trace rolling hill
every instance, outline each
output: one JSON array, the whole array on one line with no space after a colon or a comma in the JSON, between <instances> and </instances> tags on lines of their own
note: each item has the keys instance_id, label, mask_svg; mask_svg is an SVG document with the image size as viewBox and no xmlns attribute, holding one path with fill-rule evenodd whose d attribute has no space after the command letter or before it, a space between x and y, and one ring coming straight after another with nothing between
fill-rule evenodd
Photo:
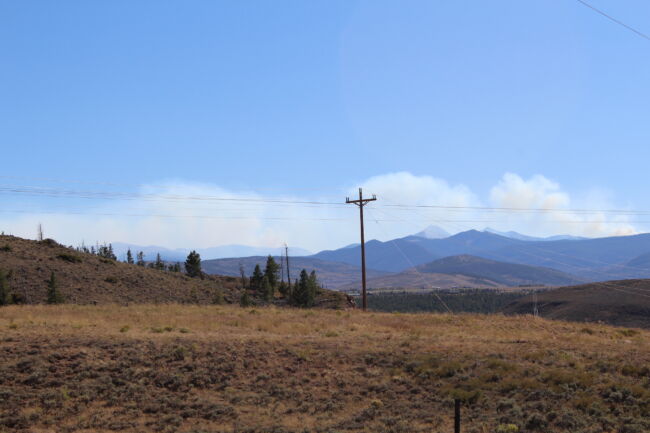
<instances>
[{"instance_id":1,"label":"rolling hill","mask_svg":"<svg viewBox=\"0 0 650 433\"><path fill-rule=\"evenodd\" d=\"M290 263L291 277L292 281L299 277L299 273L303 268L308 271L315 270L321 283L328 288L337 288L343 285L347 285L359 280L361 271L359 267L344 263L332 262L311 257L290 257ZM209 260L203 261L202 265L205 272L212 274L217 274L231 276L240 276L240 265L244 267L244 271L247 276L251 275L256 264L259 264L263 269L267 259L267 256L251 256L253 257L232 258ZM369 269L366 274L370 277L381 277L389 273ZM282 258L275 256L275 260L279 263ZM359 261L357 257L357 266Z\"/></svg>"},{"instance_id":2,"label":"rolling hill","mask_svg":"<svg viewBox=\"0 0 650 433\"><path fill-rule=\"evenodd\" d=\"M0 270L10 272L9 284L11 293L17 296L21 303L36 304L46 302L47 281L53 271L66 303L82 304L133 303L182 303L211 304L221 293L226 303L238 303L242 292L240 279L233 276L207 275L202 279L190 278L183 273L156 270L103 258L93 254L81 253L50 240L36 241L1 235L0 240ZM339 308L347 305L345 295L327 290L318 293L316 306ZM277 299L273 303L281 305L286 301Z\"/></svg>"},{"instance_id":3,"label":"rolling hill","mask_svg":"<svg viewBox=\"0 0 650 433\"><path fill-rule=\"evenodd\" d=\"M614 325L631 327L650 328L650 280L642 279L640 280L627 280L592 283L555 289L536 294L537 303L533 295L519 299L504 308L503 313L508 314L532 314L536 303L540 316L545 318L585 322L602 322Z\"/></svg>"},{"instance_id":4,"label":"rolling hill","mask_svg":"<svg viewBox=\"0 0 650 433\"><path fill-rule=\"evenodd\" d=\"M493 281L500 285L510 286L533 285L543 285L556 286L580 283L584 281L576 277L553 269L496 261L469 255L458 255L444 258L415 267L420 273L452 274L484 279Z\"/></svg>"},{"instance_id":5,"label":"rolling hill","mask_svg":"<svg viewBox=\"0 0 650 433\"><path fill-rule=\"evenodd\" d=\"M227 301L238 301L238 282L233 277L209 276L203 280L196 278L190 278L181 273L161 271L114 261L90 254L81 253L48 239L40 242L11 236L0 236L0 269L11 272L10 287L13 292L23 298L25 303L41 303L45 301L47 283L52 271L55 273L59 288L67 302L80 304L103 303L150 303L183 302L211 303L218 291L222 290Z\"/></svg>"},{"instance_id":6,"label":"rolling hill","mask_svg":"<svg viewBox=\"0 0 650 433\"><path fill-rule=\"evenodd\" d=\"M368 279L368 287L375 289L396 289L409 288L421 289L467 287L482 288L529 286L554 286L572 284L583 282L579 278L553 269L501 262L468 255L459 255L444 258L406 270L400 273ZM358 283L345 287L349 289L358 287Z\"/></svg>"}]
</instances>

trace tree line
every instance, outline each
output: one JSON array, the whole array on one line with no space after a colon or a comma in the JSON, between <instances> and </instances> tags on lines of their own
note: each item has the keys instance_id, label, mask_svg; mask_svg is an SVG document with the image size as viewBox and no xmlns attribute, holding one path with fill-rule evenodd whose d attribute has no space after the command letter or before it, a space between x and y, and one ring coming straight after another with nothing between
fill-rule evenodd
<instances>
[{"instance_id":1,"label":"tree line","mask_svg":"<svg viewBox=\"0 0 650 433\"><path fill-rule=\"evenodd\" d=\"M321 290L315 271L309 273L304 269L300 272L300 276L292 283L289 277L287 282L280 280L279 275L280 267L272 256L268 255L264 271L257 263L250 277L246 278L243 266L240 266L240 271L242 286L244 290L239 303L243 306L248 306L252 304L252 298L257 298L265 301L270 302L277 298L283 299L290 305L301 307L310 307L314 306L317 293Z\"/></svg>"},{"instance_id":2,"label":"tree line","mask_svg":"<svg viewBox=\"0 0 650 433\"><path fill-rule=\"evenodd\" d=\"M176 272L181 272L183 269L187 275L191 277L199 277L203 278L203 274L201 270L201 262L200 255L194 250L189 253L183 267L180 262L168 263L162 260L160 253L157 254L155 261L147 263L145 259L145 253L139 250L134 257L133 253L129 247L126 253L125 263L163 271ZM118 261L111 243L105 244L88 247L82 244L74 249L79 252L95 255L107 260Z\"/></svg>"}]
</instances>

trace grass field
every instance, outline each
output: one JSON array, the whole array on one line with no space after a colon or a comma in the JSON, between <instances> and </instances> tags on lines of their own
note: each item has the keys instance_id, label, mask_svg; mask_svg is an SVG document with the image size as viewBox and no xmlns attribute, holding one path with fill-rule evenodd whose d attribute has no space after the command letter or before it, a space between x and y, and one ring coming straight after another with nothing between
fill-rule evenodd
<instances>
[{"instance_id":1,"label":"grass field","mask_svg":"<svg viewBox=\"0 0 650 433\"><path fill-rule=\"evenodd\" d=\"M535 318L473 315L364 313L356 311L306 310L273 308L247 309L231 306L152 305L109 306L10 306L0 309L0 431L62 432L452 432L453 398L463 399L463 432L609 432L640 433L650 431L650 331L550 321Z\"/></svg>"}]
</instances>

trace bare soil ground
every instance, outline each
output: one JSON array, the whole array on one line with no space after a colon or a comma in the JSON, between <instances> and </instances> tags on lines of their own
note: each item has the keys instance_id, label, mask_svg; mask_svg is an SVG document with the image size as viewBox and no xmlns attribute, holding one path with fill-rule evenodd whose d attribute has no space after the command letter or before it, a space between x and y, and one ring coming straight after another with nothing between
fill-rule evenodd
<instances>
[{"instance_id":1,"label":"bare soil ground","mask_svg":"<svg viewBox=\"0 0 650 433\"><path fill-rule=\"evenodd\" d=\"M557 322L525 317L466 315L365 313L351 311L281 309L273 307L250 309L228 306L160 305L104 306L9 306L0 309L0 432L367 432L452 432L453 398L463 399L463 432L607 432L642 433L650 430L650 332L599 325Z\"/></svg>"}]
</instances>

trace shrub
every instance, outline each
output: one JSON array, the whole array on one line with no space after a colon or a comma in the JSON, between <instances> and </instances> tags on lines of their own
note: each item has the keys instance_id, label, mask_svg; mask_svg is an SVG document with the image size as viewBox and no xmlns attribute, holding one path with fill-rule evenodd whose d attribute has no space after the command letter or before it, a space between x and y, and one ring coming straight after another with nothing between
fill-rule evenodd
<instances>
[{"instance_id":1,"label":"shrub","mask_svg":"<svg viewBox=\"0 0 650 433\"><path fill-rule=\"evenodd\" d=\"M112 276L108 276L110 277L106 277L105 282L107 282L111 284L114 284L118 282L117 278Z\"/></svg>"},{"instance_id":2,"label":"shrub","mask_svg":"<svg viewBox=\"0 0 650 433\"><path fill-rule=\"evenodd\" d=\"M9 287L7 279L7 275L4 270L0 270L0 306L9 304L11 299L9 293Z\"/></svg>"},{"instance_id":3,"label":"shrub","mask_svg":"<svg viewBox=\"0 0 650 433\"><path fill-rule=\"evenodd\" d=\"M446 395L450 398L454 400L460 400L464 404L468 404L472 405L478 402L482 395L481 391L473 388L466 384L462 384L455 387L451 385L441 388L441 393Z\"/></svg>"},{"instance_id":4,"label":"shrub","mask_svg":"<svg viewBox=\"0 0 650 433\"><path fill-rule=\"evenodd\" d=\"M57 258L66 261L70 263L81 263L82 259L78 256L74 254L66 253L62 253L58 255L57 254Z\"/></svg>"},{"instance_id":5,"label":"shrub","mask_svg":"<svg viewBox=\"0 0 650 433\"><path fill-rule=\"evenodd\" d=\"M1 247L0 246L0 251L5 252L10 252L12 251L12 247L9 245L7 244Z\"/></svg>"},{"instance_id":6,"label":"shrub","mask_svg":"<svg viewBox=\"0 0 650 433\"><path fill-rule=\"evenodd\" d=\"M54 247L59 245L56 241L50 238L48 238L40 241L40 243L46 245L50 247Z\"/></svg>"},{"instance_id":7,"label":"shrub","mask_svg":"<svg viewBox=\"0 0 650 433\"><path fill-rule=\"evenodd\" d=\"M178 346L172 350L171 355L172 359L176 360L177 361L183 361L188 351L185 347L179 346Z\"/></svg>"},{"instance_id":8,"label":"shrub","mask_svg":"<svg viewBox=\"0 0 650 433\"><path fill-rule=\"evenodd\" d=\"M529 416L526 422L526 430L542 430L547 426L547 422L545 418L541 414L537 413L533 413L533 414Z\"/></svg>"},{"instance_id":9,"label":"shrub","mask_svg":"<svg viewBox=\"0 0 650 433\"><path fill-rule=\"evenodd\" d=\"M631 337L635 336L639 334L639 331L632 329L626 329L622 330L617 331L622 335L626 337Z\"/></svg>"},{"instance_id":10,"label":"shrub","mask_svg":"<svg viewBox=\"0 0 650 433\"><path fill-rule=\"evenodd\" d=\"M246 308L244 307L248 307L251 305L251 301L247 290L245 288L240 299L240 306Z\"/></svg>"},{"instance_id":11,"label":"shrub","mask_svg":"<svg viewBox=\"0 0 650 433\"><path fill-rule=\"evenodd\" d=\"M223 294L222 290L217 290L213 298L212 303L216 305L221 305L225 303L224 295Z\"/></svg>"}]
</instances>

